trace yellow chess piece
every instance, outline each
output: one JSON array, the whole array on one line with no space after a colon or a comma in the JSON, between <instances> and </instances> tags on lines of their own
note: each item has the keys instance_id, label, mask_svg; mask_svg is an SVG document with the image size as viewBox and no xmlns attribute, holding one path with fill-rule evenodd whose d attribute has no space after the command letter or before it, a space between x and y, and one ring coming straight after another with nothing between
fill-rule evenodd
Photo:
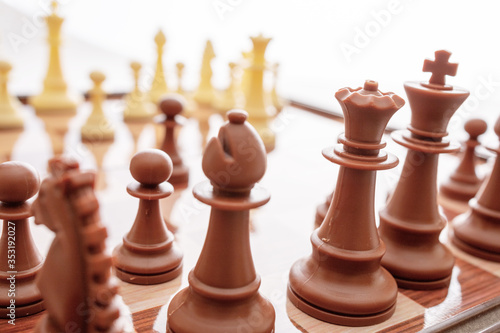
<instances>
[{"instance_id":1,"label":"yellow chess piece","mask_svg":"<svg viewBox=\"0 0 500 333\"><path fill-rule=\"evenodd\" d=\"M130 66L133 72L134 80L134 87L132 91L127 95L125 100L126 106L124 112L124 122L137 121L146 121L151 120L155 112L155 105L145 99L144 93L140 90L139 85L139 79L140 71L142 67L140 63L136 62L132 62Z\"/></svg>"},{"instance_id":2,"label":"yellow chess piece","mask_svg":"<svg viewBox=\"0 0 500 333\"><path fill-rule=\"evenodd\" d=\"M202 60L201 73L201 77L199 85L197 90L194 96L194 100L202 107L211 107L214 100L215 94L213 86L211 81L213 72L212 73L211 62L214 59L215 55L212 44L210 40L208 40L205 47Z\"/></svg>"},{"instance_id":3,"label":"yellow chess piece","mask_svg":"<svg viewBox=\"0 0 500 333\"><path fill-rule=\"evenodd\" d=\"M270 93L270 99L275 108L277 113L281 112L285 104L282 98L278 95L277 91L278 71L279 67L279 63L275 63L272 67L273 79L273 84L272 89Z\"/></svg>"},{"instance_id":4,"label":"yellow chess piece","mask_svg":"<svg viewBox=\"0 0 500 333\"><path fill-rule=\"evenodd\" d=\"M250 67L252 59L253 59L253 55L252 51L248 51L248 52L243 51L242 54L243 59L242 59L240 67L242 68L242 73L240 87L242 96L246 96L248 90L249 82L249 72L248 68Z\"/></svg>"},{"instance_id":5,"label":"yellow chess piece","mask_svg":"<svg viewBox=\"0 0 500 333\"><path fill-rule=\"evenodd\" d=\"M237 108L240 106L238 95L238 84L236 76L237 64L233 62L229 62L230 76L230 82L227 88L222 95L217 105L217 109L225 116L226 112L232 109Z\"/></svg>"},{"instance_id":6,"label":"yellow chess piece","mask_svg":"<svg viewBox=\"0 0 500 333\"><path fill-rule=\"evenodd\" d=\"M162 96L168 92L167 84L165 76L163 65L163 49L166 42L166 38L164 34L161 29L156 35L154 40L156 44L157 48L157 59L156 68L150 91L149 93L150 99L154 104L157 104Z\"/></svg>"},{"instance_id":7,"label":"yellow chess piece","mask_svg":"<svg viewBox=\"0 0 500 333\"><path fill-rule=\"evenodd\" d=\"M81 129L81 133L82 141L97 141L114 140L114 130L103 112L103 103L106 98L106 94L102 87L102 83L105 79L105 75L103 73L95 71L90 74L90 78L93 82L94 86L89 92L89 97L92 104L92 111L86 122Z\"/></svg>"},{"instance_id":8,"label":"yellow chess piece","mask_svg":"<svg viewBox=\"0 0 500 333\"><path fill-rule=\"evenodd\" d=\"M49 63L47 73L45 78L42 93L29 99L29 102L34 108L37 114L61 114L59 113L75 114L80 98L79 98L68 93L67 86L62 73L59 50L61 42L60 34L62 23L65 20L56 14L57 6L57 2L52 0L52 12L49 16L45 17L48 29L49 59Z\"/></svg>"},{"instance_id":9,"label":"yellow chess piece","mask_svg":"<svg viewBox=\"0 0 500 333\"><path fill-rule=\"evenodd\" d=\"M263 83L264 79L264 72L266 68L265 53L266 49L272 38L266 38L261 35L251 38L253 45L253 57L251 65L248 68L248 88L245 97L245 105L244 109L248 112L249 116L248 120L255 128L261 137L268 152L273 150L275 145L275 134L270 127L271 115L276 113L274 107L266 102L264 87Z\"/></svg>"},{"instance_id":10,"label":"yellow chess piece","mask_svg":"<svg viewBox=\"0 0 500 333\"><path fill-rule=\"evenodd\" d=\"M177 93L181 95L184 95L184 91L182 85L183 78L185 65L181 62L179 62L176 64L177 72Z\"/></svg>"},{"instance_id":11,"label":"yellow chess piece","mask_svg":"<svg viewBox=\"0 0 500 333\"><path fill-rule=\"evenodd\" d=\"M12 67L8 62L4 61L0 61L0 130L7 129L18 129L23 128L23 120L18 109L19 103L9 94L8 89L8 75Z\"/></svg>"}]
</instances>

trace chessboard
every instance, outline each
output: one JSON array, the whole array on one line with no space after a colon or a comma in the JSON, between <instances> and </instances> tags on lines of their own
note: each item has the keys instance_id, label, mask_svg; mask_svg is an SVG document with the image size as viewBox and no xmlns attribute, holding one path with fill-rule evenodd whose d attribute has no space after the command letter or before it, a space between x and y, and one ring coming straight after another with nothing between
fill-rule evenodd
<instances>
[{"instance_id":1,"label":"chessboard","mask_svg":"<svg viewBox=\"0 0 500 333\"><path fill-rule=\"evenodd\" d=\"M276 311L276 332L418 332L443 332L460 326L467 331L475 331L475 318L488 318L488 314L500 307L500 264L475 258L459 250L447 241L448 227L442 232L442 240L457 258L449 288L429 291L416 291L399 289L396 311L390 320L374 326L354 328L333 325L314 319L295 308L287 298L287 285L289 269L297 259L310 254L311 246L309 238L314 226L315 209L333 189L338 168L321 156L322 149L335 143L337 137L343 130L343 123L337 119L330 119L295 106L286 106L272 124L276 134L276 147L268 156L267 172L260 184L271 192L270 203L251 212L251 243L256 270L262 277L261 293L271 301ZM133 224L139 201L127 194L126 187L132 180L128 167L134 152L159 145L165 128L153 123L125 124L121 118L124 105L122 100L107 100L104 109L115 129L115 140L110 142L81 143L78 131L92 109L89 103L82 104L76 116L70 119L38 118L30 106L22 106L25 127L24 131L0 131L1 155L5 159L20 160L32 164L44 178L47 174L47 161L58 151L78 160L82 169L92 169L97 171L96 193L99 200L101 218L108 231L107 247L109 252L118 244ZM166 332L167 306L177 292L188 285L186 276L196 263L205 238L211 208L199 202L192 195L193 186L206 179L201 168L203 136L197 118L188 118L178 134L179 149L190 172L189 187L177 191L161 202L164 216L176 230L175 237L184 254L184 268L181 276L167 283L147 286L130 284L120 281L120 295L129 310L136 332ZM376 207L383 205L388 193L397 181L400 168L378 173L376 192ZM0 320L0 332L30 332L44 312L16 319L14 327L5 320ZM41 253L46 254L53 236L44 226L35 225L32 220L33 237ZM439 178L444 179L458 162L457 156L443 154L440 161ZM221 115L215 114L209 118L208 136L214 136L223 122ZM396 154L402 162L406 151L386 136L387 150ZM400 112L410 112L408 107Z\"/></svg>"}]
</instances>

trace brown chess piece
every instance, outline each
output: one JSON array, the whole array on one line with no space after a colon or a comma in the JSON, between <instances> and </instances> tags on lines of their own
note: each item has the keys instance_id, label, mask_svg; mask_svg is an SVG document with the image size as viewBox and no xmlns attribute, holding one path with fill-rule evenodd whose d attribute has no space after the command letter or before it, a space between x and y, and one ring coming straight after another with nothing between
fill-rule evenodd
<instances>
[{"instance_id":1,"label":"brown chess piece","mask_svg":"<svg viewBox=\"0 0 500 333\"><path fill-rule=\"evenodd\" d=\"M123 237L123 243L114 248L113 257L117 277L126 282L145 285L162 283L174 279L182 272L182 253L174 241L174 236L166 227L160 211L159 200L170 196L173 192L173 186L167 182L173 170L172 162L166 153L157 149L147 149L134 155L130 164L130 171L136 182L129 183L127 190L129 194L140 199L138 212L133 226L128 234Z\"/></svg>"},{"instance_id":2,"label":"brown chess piece","mask_svg":"<svg viewBox=\"0 0 500 333\"><path fill-rule=\"evenodd\" d=\"M378 83L374 81L366 81L363 89L344 88L338 91L335 96L341 105L344 113L345 125L345 133L340 135L338 145L323 150L324 157L340 166L337 184L331 204L324 221L311 235L313 254L294 263L290 271L288 295L291 302L302 311L318 319L332 323L349 326L365 326L382 322L391 317L395 310L397 294L396 280L379 264L386 248L377 233L374 209L376 171L390 169L397 165L398 159L393 155L380 150L387 144L381 141L384 130L393 114L404 105L404 100L393 93L383 93L378 90Z\"/></svg>"},{"instance_id":3,"label":"brown chess piece","mask_svg":"<svg viewBox=\"0 0 500 333\"><path fill-rule=\"evenodd\" d=\"M327 196L325 201L317 206L315 218L315 228L319 228L324 220L333 198L334 192L334 191Z\"/></svg>"},{"instance_id":4,"label":"brown chess piece","mask_svg":"<svg viewBox=\"0 0 500 333\"><path fill-rule=\"evenodd\" d=\"M500 262L500 201L498 197L500 190L500 158L498 157L500 153L500 148L490 149L497 154L496 160L489 178L485 182L477 194L475 198L468 202L470 207L468 212L457 217L452 221L453 233L451 238L454 245L466 252L478 257L493 261ZM500 117L497 121L494 129L496 134L500 139Z\"/></svg>"},{"instance_id":5,"label":"brown chess piece","mask_svg":"<svg viewBox=\"0 0 500 333\"><path fill-rule=\"evenodd\" d=\"M3 228L0 241L0 318L12 319L33 314L42 311L45 307L42 296L35 283L35 279L43 265L43 258L37 249L32 237L28 218L32 216L31 209L31 203L26 201L38 192L40 185L40 181L37 171L30 165L20 162L5 162L0 165L0 217L3 221Z\"/></svg>"},{"instance_id":6,"label":"brown chess piece","mask_svg":"<svg viewBox=\"0 0 500 333\"><path fill-rule=\"evenodd\" d=\"M106 228L101 224L99 214L99 205L93 189L94 183L94 174L90 172L80 172L77 162L62 158L56 158L49 161L50 175L42 184L39 195L33 205L36 224L45 224L55 235L42 269L37 278L37 284L44 298L47 312L40 320L35 329L35 333L74 332L90 333L95 332L131 332L126 326L127 322L120 317L118 287L111 279L111 257L106 254L105 243L107 236Z\"/></svg>"},{"instance_id":7,"label":"brown chess piece","mask_svg":"<svg viewBox=\"0 0 500 333\"><path fill-rule=\"evenodd\" d=\"M160 100L159 105L159 109L165 115L158 121L165 126L165 138L160 149L169 155L173 164L173 171L169 181L175 188L183 188L187 187L189 176L189 170L184 164L178 151L175 133L179 125L181 125L180 118L182 118L179 114L182 112L185 104L181 96L170 95Z\"/></svg>"},{"instance_id":8,"label":"brown chess piece","mask_svg":"<svg viewBox=\"0 0 500 333\"><path fill-rule=\"evenodd\" d=\"M256 183L263 177L266 167L266 155L264 146L255 129L246 122L247 112L234 110L227 113L229 122L221 127L218 137L210 140L203 156L202 167L205 174L210 180L199 184L193 189L194 196L203 203L212 206L209 227L204 245L196 266L189 274L189 287L182 290L173 298L168 307L167 332L174 333L209 333L232 332L274 333L275 312L271 303L260 295L258 291L261 281L255 270L251 253L249 238L249 210L264 205L270 198L268 192Z\"/></svg>"},{"instance_id":9,"label":"brown chess piece","mask_svg":"<svg viewBox=\"0 0 500 333\"><path fill-rule=\"evenodd\" d=\"M487 131L487 123L481 119L471 119L465 123L464 129L469 134L469 138L465 143L465 150L460 163L457 168L451 175L447 181L440 186L440 194L445 197L454 200L465 202L467 202L474 197L482 184L482 180L478 178L475 170L476 164L475 148L480 144L478 137Z\"/></svg>"},{"instance_id":10,"label":"brown chess piece","mask_svg":"<svg viewBox=\"0 0 500 333\"><path fill-rule=\"evenodd\" d=\"M411 123L406 131L393 132L392 137L396 142L409 149L400 179L387 204L380 212L380 222L379 233L388 248L381 262L395 277L399 287L414 289L431 289L448 287L455 260L452 254L439 240L439 236L448 221L440 214L437 201L437 178L438 154L456 152L459 148L458 144L452 143L446 138L447 134L446 129L450 118L470 94L467 90L445 84L445 75L456 75L457 65L448 62L451 53L442 50L435 53L436 61L425 60L423 72L432 71L430 83L408 82L404 84L412 112Z\"/></svg>"}]
</instances>

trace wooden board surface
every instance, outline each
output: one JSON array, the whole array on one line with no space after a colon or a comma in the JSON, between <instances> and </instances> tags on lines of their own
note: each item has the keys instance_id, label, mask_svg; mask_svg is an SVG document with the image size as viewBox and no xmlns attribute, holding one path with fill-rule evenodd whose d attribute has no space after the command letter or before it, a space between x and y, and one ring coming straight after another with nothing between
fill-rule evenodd
<instances>
[{"instance_id":1,"label":"wooden board surface","mask_svg":"<svg viewBox=\"0 0 500 333\"><path fill-rule=\"evenodd\" d=\"M448 320L458 317L481 304L500 296L500 265L472 257L449 245L457 259L450 288L433 291L418 291L400 290L395 315L386 322L372 327L352 328L326 324L300 312L286 298L286 288L289 268L298 259L311 253L309 237L313 229L315 208L333 188L338 168L320 155L322 149L335 143L337 136L343 129L340 122L313 114L297 108L289 107L274 122L273 128L277 134L277 148L268 155L268 171L260 184L271 191L272 197L268 204L252 212L252 228L251 241L256 269L262 278L261 293L272 301L276 311L276 332L415 332L440 325ZM163 129L152 124L128 126L121 121L122 101L107 101L105 109L116 129L116 138L113 143L84 145L79 140L79 128L91 109L88 104L82 105L77 116L69 121L69 130L66 135L56 130L53 119L46 124L36 116L30 107L24 106L22 111L26 122L26 130L20 133L0 132L1 156L11 155L12 159L25 161L34 165L42 175L46 176L46 163L52 155L53 145L79 160L83 169L99 169L98 175L97 194L100 201L102 219L109 232L108 251L119 243L134 221L138 201L127 194L126 186L132 179L128 171L129 161L135 150L155 146L160 139ZM184 253L184 270L182 276L170 282L152 286L140 286L120 282L120 293L131 314L136 332L165 332L167 306L174 294L187 285L187 274L195 265L204 241L210 209L193 198L191 188L205 178L201 170L201 136L197 119L189 119L179 135L179 146L190 171L190 187L162 201L162 208L178 228L176 238ZM375 206L380 207L389 190L395 185L401 168L378 173ZM0 320L0 332L29 332L42 314L38 314L25 318L17 318L15 326L9 325L6 320ZM46 253L53 235L44 227L33 225L34 240L42 253ZM456 164L456 156L441 156L440 179ZM389 150L404 160L405 150L387 138ZM210 119L210 135L215 135L223 119L216 115ZM447 243L446 230L442 234L443 241ZM52 138L44 129L51 127Z\"/></svg>"}]
</instances>

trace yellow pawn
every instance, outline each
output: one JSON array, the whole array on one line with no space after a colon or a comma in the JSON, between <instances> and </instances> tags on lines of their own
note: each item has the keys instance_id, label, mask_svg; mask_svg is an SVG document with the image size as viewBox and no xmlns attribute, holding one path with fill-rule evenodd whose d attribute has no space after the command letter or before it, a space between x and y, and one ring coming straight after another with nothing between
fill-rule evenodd
<instances>
[{"instance_id":1,"label":"yellow pawn","mask_svg":"<svg viewBox=\"0 0 500 333\"><path fill-rule=\"evenodd\" d=\"M8 89L8 75L12 67L8 62L4 61L0 61L0 130L7 129L18 129L23 128L23 120L18 109L19 103L9 94Z\"/></svg>"},{"instance_id":2,"label":"yellow pawn","mask_svg":"<svg viewBox=\"0 0 500 333\"><path fill-rule=\"evenodd\" d=\"M215 55L212 44L210 40L208 40L205 47L202 60L201 72L201 76L200 83L196 92L194 96L194 100L201 106L212 106L214 100L215 94L214 89L211 82L213 71L212 73L211 62L214 59Z\"/></svg>"},{"instance_id":3,"label":"yellow pawn","mask_svg":"<svg viewBox=\"0 0 500 333\"><path fill-rule=\"evenodd\" d=\"M75 114L79 102L81 98L70 95L67 90L67 85L63 77L60 60L59 48L61 43L60 33L62 24L64 19L56 14L57 6L57 2L52 0L52 14L44 18L46 19L48 30L49 58L49 63L46 76L44 80L44 85L41 94L30 98L29 102L34 108L37 114Z\"/></svg>"},{"instance_id":4,"label":"yellow pawn","mask_svg":"<svg viewBox=\"0 0 500 333\"><path fill-rule=\"evenodd\" d=\"M94 86L89 92L89 97L92 104L92 111L85 124L81 129L81 133L82 141L97 141L114 140L114 130L103 112L103 103L106 98L106 94L102 87L102 83L105 79L105 75L102 73L97 71L90 74L90 78L93 82Z\"/></svg>"},{"instance_id":5,"label":"yellow pawn","mask_svg":"<svg viewBox=\"0 0 500 333\"><path fill-rule=\"evenodd\" d=\"M270 126L271 115L277 113L273 106L265 101L267 93L264 90L264 72L266 68L265 53L266 49L272 38L266 38L261 35L251 38L253 45L253 57L251 65L248 68L248 88L245 95L245 109L249 115L248 120L255 128L261 137L268 152L272 151L275 146L275 134Z\"/></svg>"},{"instance_id":6,"label":"yellow pawn","mask_svg":"<svg viewBox=\"0 0 500 333\"><path fill-rule=\"evenodd\" d=\"M161 29L156 35L154 40L156 44L157 48L157 59L156 68L150 91L149 93L150 99L154 104L158 103L162 96L168 92L167 83L165 77L163 65L163 49L166 42L166 38L164 34Z\"/></svg>"},{"instance_id":7,"label":"yellow pawn","mask_svg":"<svg viewBox=\"0 0 500 333\"><path fill-rule=\"evenodd\" d=\"M125 100L126 106L124 112L124 122L137 121L147 121L151 119L154 115L155 110L154 105L145 99L144 93L140 90L139 85L139 79L140 71L142 67L140 63L136 62L132 62L130 66L133 72L134 80L134 87L132 91L127 95Z\"/></svg>"},{"instance_id":8,"label":"yellow pawn","mask_svg":"<svg viewBox=\"0 0 500 333\"><path fill-rule=\"evenodd\" d=\"M232 109L240 107L240 102L238 96L238 84L236 76L237 64L233 62L229 62L230 74L230 81L229 85L222 95L220 99L217 104L217 109L225 116L226 112Z\"/></svg>"}]
</instances>

